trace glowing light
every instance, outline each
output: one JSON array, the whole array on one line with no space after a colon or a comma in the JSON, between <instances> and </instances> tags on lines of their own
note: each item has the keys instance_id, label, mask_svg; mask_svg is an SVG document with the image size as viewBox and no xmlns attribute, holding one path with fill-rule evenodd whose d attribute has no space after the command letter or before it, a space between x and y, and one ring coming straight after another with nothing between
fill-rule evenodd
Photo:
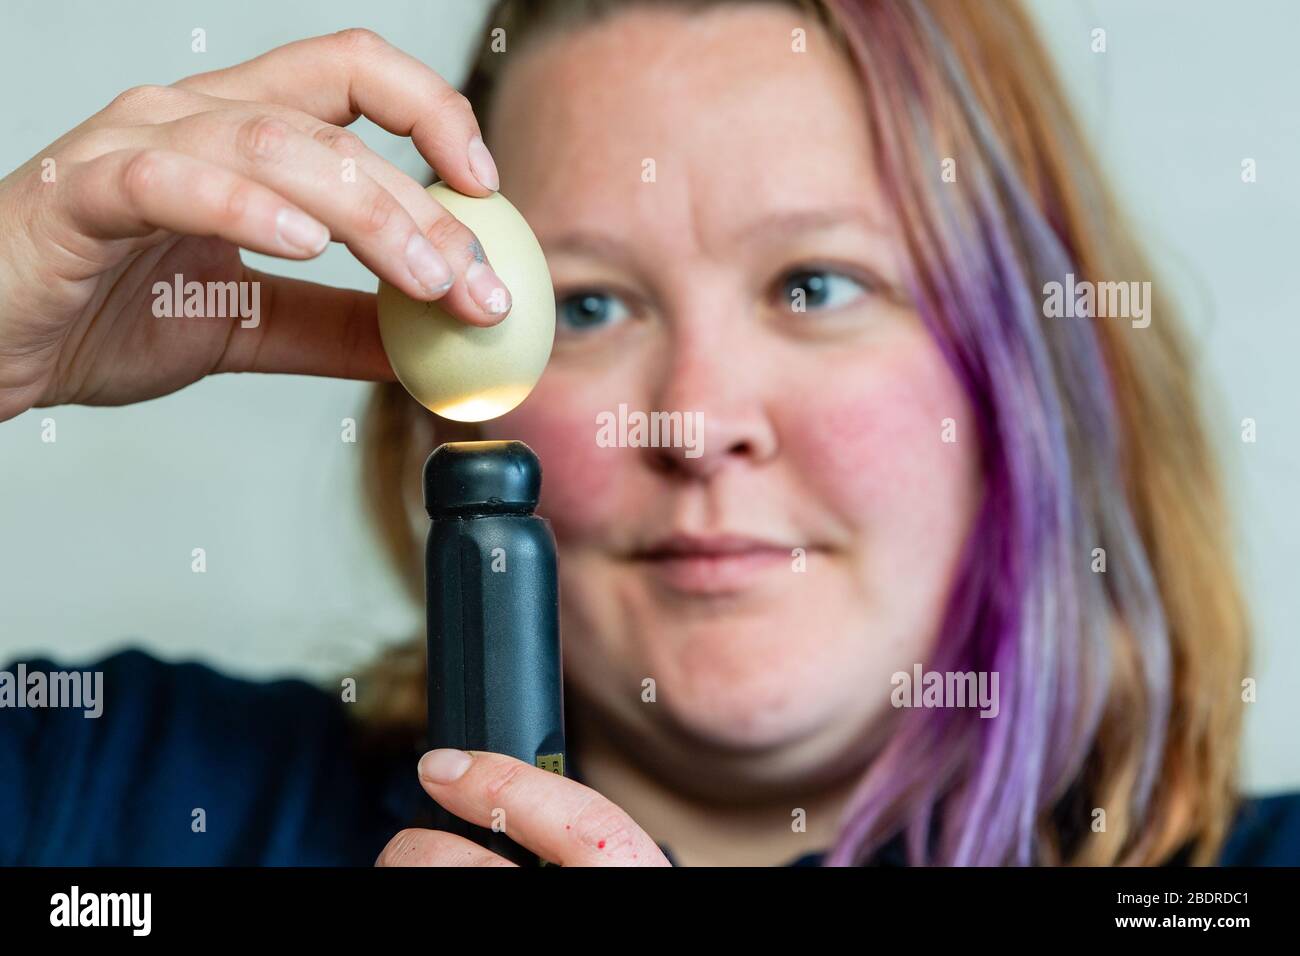
<instances>
[{"instance_id":1,"label":"glowing light","mask_svg":"<svg viewBox=\"0 0 1300 956\"><path fill-rule=\"evenodd\" d=\"M531 387L526 385L499 386L440 406L430 408L435 414L448 419L464 422L478 422L496 418L507 413L520 404L531 391Z\"/></svg>"}]
</instances>

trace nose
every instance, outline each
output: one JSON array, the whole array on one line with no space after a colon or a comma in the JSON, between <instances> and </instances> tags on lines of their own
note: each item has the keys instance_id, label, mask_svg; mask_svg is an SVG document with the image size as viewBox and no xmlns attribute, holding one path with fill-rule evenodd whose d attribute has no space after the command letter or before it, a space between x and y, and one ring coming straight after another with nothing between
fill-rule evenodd
<instances>
[{"instance_id":1,"label":"nose","mask_svg":"<svg viewBox=\"0 0 1300 956\"><path fill-rule=\"evenodd\" d=\"M651 468L662 474L696 480L712 478L724 470L743 465L755 466L771 459L777 453L778 441L769 406L779 398L762 375L757 362L740 350L722 343L682 339L675 342L655 394L655 408L668 413L680 412L685 426L689 416L694 416L696 448L656 447L644 448Z\"/></svg>"}]
</instances>

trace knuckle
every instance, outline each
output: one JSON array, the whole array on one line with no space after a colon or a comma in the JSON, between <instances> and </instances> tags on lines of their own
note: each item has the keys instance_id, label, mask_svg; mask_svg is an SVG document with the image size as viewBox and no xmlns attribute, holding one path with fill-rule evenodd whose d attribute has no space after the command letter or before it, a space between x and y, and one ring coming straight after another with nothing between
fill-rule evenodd
<instances>
[{"instance_id":1,"label":"knuckle","mask_svg":"<svg viewBox=\"0 0 1300 956\"><path fill-rule=\"evenodd\" d=\"M332 35L345 54L358 55L364 55L372 52L378 47L387 46L386 41L376 32L366 28L354 27L339 31Z\"/></svg>"},{"instance_id":2,"label":"knuckle","mask_svg":"<svg viewBox=\"0 0 1300 956\"><path fill-rule=\"evenodd\" d=\"M393 219L399 208L395 200L387 193L381 189L376 188L367 197L357 219L357 229L364 235L375 235L383 231Z\"/></svg>"},{"instance_id":3,"label":"knuckle","mask_svg":"<svg viewBox=\"0 0 1300 956\"><path fill-rule=\"evenodd\" d=\"M312 138L343 156L356 156L364 152L366 148L361 138L351 131L332 125L325 125L316 131Z\"/></svg>"},{"instance_id":4,"label":"knuckle","mask_svg":"<svg viewBox=\"0 0 1300 956\"><path fill-rule=\"evenodd\" d=\"M114 113L134 114L171 92L168 87L151 84L145 84L132 87L116 95L108 105L107 110Z\"/></svg>"},{"instance_id":5,"label":"knuckle","mask_svg":"<svg viewBox=\"0 0 1300 956\"><path fill-rule=\"evenodd\" d=\"M438 96L437 105L441 111L472 112L472 106L470 100L460 91L454 87L449 86Z\"/></svg>"},{"instance_id":6,"label":"knuckle","mask_svg":"<svg viewBox=\"0 0 1300 956\"><path fill-rule=\"evenodd\" d=\"M504 802L501 798L516 786L522 774L526 773L530 769L526 764L511 762L505 766L493 772L485 787L485 794L492 802L494 806L500 806Z\"/></svg>"},{"instance_id":7,"label":"knuckle","mask_svg":"<svg viewBox=\"0 0 1300 956\"><path fill-rule=\"evenodd\" d=\"M121 179L123 191L130 197L139 197L145 195L156 186L161 175L165 159L162 153L153 149L142 149L130 157L122 168Z\"/></svg>"},{"instance_id":8,"label":"knuckle","mask_svg":"<svg viewBox=\"0 0 1300 956\"><path fill-rule=\"evenodd\" d=\"M283 149L290 134L289 125L283 121L273 116L258 114L241 121L236 131L236 149L243 158L252 163L263 163L273 160Z\"/></svg>"},{"instance_id":9,"label":"knuckle","mask_svg":"<svg viewBox=\"0 0 1300 956\"><path fill-rule=\"evenodd\" d=\"M474 238L471 231L449 213L443 211L424 231L426 237L438 248L444 249L469 248L473 242Z\"/></svg>"},{"instance_id":10,"label":"knuckle","mask_svg":"<svg viewBox=\"0 0 1300 956\"><path fill-rule=\"evenodd\" d=\"M254 189L250 183L241 182L230 186L218 186L214 183L215 188L224 188L224 193L221 197L218 213L226 223L237 223L245 217L252 203L254 196Z\"/></svg>"},{"instance_id":11,"label":"knuckle","mask_svg":"<svg viewBox=\"0 0 1300 956\"><path fill-rule=\"evenodd\" d=\"M572 836L583 846L605 850L636 842L639 830L625 812L607 800L598 797L586 804L575 816L572 822Z\"/></svg>"}]
</instances>

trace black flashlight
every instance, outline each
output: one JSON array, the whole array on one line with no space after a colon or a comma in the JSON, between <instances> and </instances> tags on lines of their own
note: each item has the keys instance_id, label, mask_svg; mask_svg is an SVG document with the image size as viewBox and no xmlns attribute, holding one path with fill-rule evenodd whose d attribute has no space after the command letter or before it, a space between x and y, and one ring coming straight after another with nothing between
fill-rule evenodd
<instances>
[{"instance_id":1,"label":"black flashlight","mask_svg":"<svg viewBox=\"0 0 1300 956\"><path fill-rule=\"evenodd\" d=\"M443 443L428 457L423 472L424 503L431 520L426 553L429 742L431 746L503 753L558 774L565 775L562 687L555 541L548 522L534 514L541 488L541 464L532 450L519 440ZM473 826L437 806L434 826L467 838L517 863L537 863L537 858L509 838L510 824L503 811L490 827Z\"/></svg>"}]
</instances>

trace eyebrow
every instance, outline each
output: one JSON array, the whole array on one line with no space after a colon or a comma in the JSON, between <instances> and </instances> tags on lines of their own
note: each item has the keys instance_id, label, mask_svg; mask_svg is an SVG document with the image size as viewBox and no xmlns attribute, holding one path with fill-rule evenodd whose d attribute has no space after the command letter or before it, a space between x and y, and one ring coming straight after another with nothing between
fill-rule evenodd
<instances>
[{"instance_id":1,"label":"eyebrow","mask_svg":"<svg viewBox=\"0 0 1300 956\"><path fill-rule=\"evenodd\" d=\"M784 237L846 225L854 225L882 234L886 232L878 217L865 208L848 205L802 210L790 210L774 212L742 226L728 237L728 242L744 242L756 236L769 236Z\"/></svg>"},{"instance_id":2,"label":"eyebrow","mask_svg":"<svg viewBox=\"0 0 1300 956\"><path fill-rule=\"evenodd\" d=\"M845 225L854 225L882 235L885 231L878 218L864 208L853 206L837 206L816 209L778 211L749 222L734 230L723 239L726 245L745 244L757 239L784 238L809 232L822 231ZM597 230L575 230L541 242L547 253L569 252L585 254L627 264L634 258L631 244L612 234Z\"/></svg>"}]
</instances>

